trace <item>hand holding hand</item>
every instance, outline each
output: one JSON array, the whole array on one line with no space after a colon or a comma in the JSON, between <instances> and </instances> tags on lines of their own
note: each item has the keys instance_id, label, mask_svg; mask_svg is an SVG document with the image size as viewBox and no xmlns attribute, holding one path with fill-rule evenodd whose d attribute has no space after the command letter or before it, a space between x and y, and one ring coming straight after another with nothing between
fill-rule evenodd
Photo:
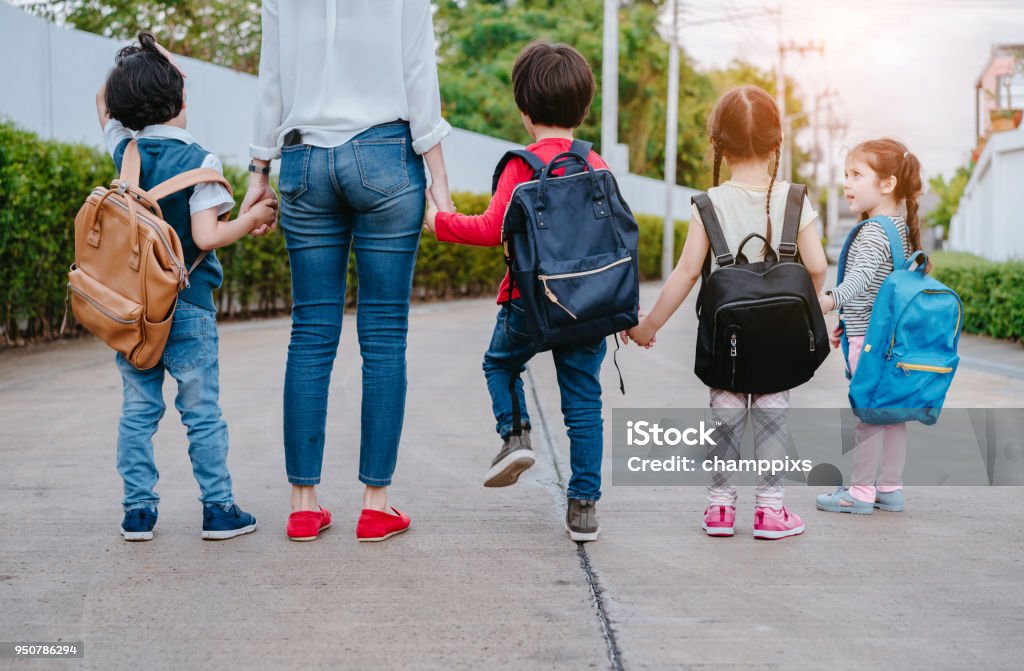
<instances>
[{"instance_id":1,"label":"hand holding hand","mask_svg":"<svg viewBox=\"0 0 1024 671\"><path fill-rule=\"evenodd\" d=\"M438 205L430 189L426 190L426 196L427 208L425 218L424 228L433 235L436 235L435 227L436 223L436 216L439 211Z\"/></svg>"},{"instance_id":2,"label":"hand holding hand","mask_svg":"<svg viewBox=\"0 0 1024 671\"><path fill-rule=\"evenodd\" d=\"M625 332L624 336L626 336L638 345L650 350L656 342L656 332L657 330L644 313L639 313L640 321L637 326ZM623 342L626 342L624 337Z\"/></svg>"},{"instance_id":3,"label":"hand holding hand","mask_svg":"<svg viewBox=\"0 0 1024 671\"><path fill-rule=\"evenodd\" d=\"M427 191L428 195L428 199L432 199L438 210L444 212L455 212L456 208L451 198L447 182L438 180L433 182Z\"/></svg>"},{"instance_id":4,"label":"hand holding hand","mask_svg":"<svg viewBox=\"0 0 1024 671\"><path fill-rule=\"evenodd\" d=\"M840 323L829 333L829 337L830 343L833 349L838 348L841 343L841 337L844 329L842 323Z\"/></svg>"},{"instance_id":5,"label":"hand holding hand","mask_svg":"<svg viewBox=\"0 0 1024 671\"><path fill-rule=\"evenodd\" d=\"M253 218L253 226L250 232L257 235L261 235L256 231L261 230L265 232L276 225L278 202L276 198L265 198L250 208Z\"/></svg>"},{"instance_id":6,"label":"hand holding hand","mask_svg":"<svg viewBox=\"0 0 1024 671\"><path fill-rule=\"evenodd\" d=\"M244 215L248 212L258 203L272 199L275 203L275 217L267 224L252 229L251 234L260 236L276 228L277 222L276 213L277 195L270 186L268 178L263 175L251 174L248 189L240 207L240 215Z\"/></svg>"}]
</instances>

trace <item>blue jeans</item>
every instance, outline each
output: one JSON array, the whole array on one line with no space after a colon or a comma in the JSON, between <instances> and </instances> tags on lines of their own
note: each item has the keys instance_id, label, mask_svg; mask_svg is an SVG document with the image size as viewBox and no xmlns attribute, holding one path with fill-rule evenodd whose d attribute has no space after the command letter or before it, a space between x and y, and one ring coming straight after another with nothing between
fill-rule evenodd
<instances>
[{"instance_id":1,"label":"blue jeans","mask_svg":"<svg viewBox=\"0 0 1024 671\"><path fill-rule=\"evenodd\" d=\"M287 360L284 394L284 445L288 482L297 485L314 485L320 482L324 447L329 385L342 327L350 249L354 249L358 279L357 334L363 362L359 481L372 486L389 486L395 468L404 415L407 385L406 360L409 303L425 204L425 175L422 160L414 153L407 123L395 122L374 127L333 149L302 145L284 147L280 172L281 220L291 266L292 290L292 328Z\"/></svg>"},{"instance_id":2,"label":"blue jeans","mask_svg":"<svg viewBox=\"0 0 1024 671\"><path fill-rule=\"evenodd\" d=\"M552 349L561 398L561 408L569 436L571 475L567 492L569 499L600 500L601 468L603 448L602 392L600 380L600 369L606 354L606 341L602 339L591 345ZM525 371L525 365L537 352L527 334L525 311L519 298L502 305L498 314L490 345L484 357L483 366L492 403L497 433L505 439L513 429L513 409L510 385L514 377ZM521 423L530 425L522 382L519 378L515 390L521 411Z\"/></svg>"},{"instance_id":3,"label":"blue jeans","mask_svg":"<svg viewBox=\"0 0 1024 671\"><path fill-rule=\"evenodd\" d=\"M222 420L219 399L218 336L215 312L178 300L168 341L159 365L147 370L137 370L118 353L116 360L123 382L123 405L118 434L117 466L124 483L124 510L142 507L155 508L160 500L155 490L159 475L154 460L152 438L165 411L162 389L166 370L177 381L178 389L175 404L187 429L189 455L203 503L233 504L231 478L227 466L228 440L227 424Z\"/></svg>"}]
</instances>

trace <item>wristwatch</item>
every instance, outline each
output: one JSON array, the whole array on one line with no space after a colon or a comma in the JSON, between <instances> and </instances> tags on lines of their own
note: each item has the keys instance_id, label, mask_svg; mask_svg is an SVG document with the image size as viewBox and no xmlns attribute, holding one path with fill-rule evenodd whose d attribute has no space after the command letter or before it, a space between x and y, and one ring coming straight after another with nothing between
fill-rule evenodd
<instances>
[{"instance_id":1,"label":"wristwatch","mask_svg":"<svg viewBox=\"0 0 1024 671\"><path fill-rule=\"evenodd\" d=\"M264 175L268 175L270 172L270 168L269 164L265 166L257 166L254 162L250 161L248 168L249 172Z\"/></svg>"}]
</instances>

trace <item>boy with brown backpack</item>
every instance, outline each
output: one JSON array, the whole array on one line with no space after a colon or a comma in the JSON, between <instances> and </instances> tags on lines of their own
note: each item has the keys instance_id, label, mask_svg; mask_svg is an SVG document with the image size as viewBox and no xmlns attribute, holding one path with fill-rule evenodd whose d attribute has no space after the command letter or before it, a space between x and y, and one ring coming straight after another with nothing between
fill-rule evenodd
<instances>
[{"instance_id":1,"label":"boy with brown backpack","mask_svg":"<svg viewBox=\"0 0 1024 671\"><path fill-rule=\"evenodd\" d=\"M276 201L268 198L234 221L227 219L235 204L217 157L203 149L186 130L183 72L148 32L139 34L139 43L121 49L95 103L108 148L121 175L110 188L96 189L76 216L76 250L68 285L77 320L119 352L115 357L123 382L123 409L119 427L117 462L124 484L122 535L127 541L151 540L157 517L156 471L152 439L165 410L162 389L165 370L178 381L176 406L187 429L190 457L204 507L202 538L212 540L227 539L256 530L256 518L235 505L227 466L228 436L219 405L218 338L213 291L222 282L222 269L213 250L236 241L255 228L272 225L276 218Z\"/></svg>"}]
</instances>

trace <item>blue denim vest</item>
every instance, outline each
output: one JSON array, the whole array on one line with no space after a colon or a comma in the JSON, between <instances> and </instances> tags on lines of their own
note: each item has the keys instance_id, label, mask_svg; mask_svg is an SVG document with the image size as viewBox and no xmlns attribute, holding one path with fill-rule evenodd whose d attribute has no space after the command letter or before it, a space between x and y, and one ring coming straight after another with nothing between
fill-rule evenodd
<instances>
[{"instance_id":1,"label":"blue denim vest","mask_svg":"<svg viewBox=\"0 0 1024 671\"><path fill-rule=\"evenodd\" d=\"M141 138L137 140L141 163L140 188L148 190L176 175L202 166L208 152L199 145L172 139ZM194 190L190 187L161 199L158 203L166 222L172 226L181 240L186 268L190 267L200 253L192 237L189 202ZM211 310L216 310L212 292L222 284L223 270L213 250L191 274L188 287L180 293L179 298L192 304ZM114 154L115 167L120 171L124 152L129 140L125 139L118 146Z\"/></svg>"}]
</instances>

